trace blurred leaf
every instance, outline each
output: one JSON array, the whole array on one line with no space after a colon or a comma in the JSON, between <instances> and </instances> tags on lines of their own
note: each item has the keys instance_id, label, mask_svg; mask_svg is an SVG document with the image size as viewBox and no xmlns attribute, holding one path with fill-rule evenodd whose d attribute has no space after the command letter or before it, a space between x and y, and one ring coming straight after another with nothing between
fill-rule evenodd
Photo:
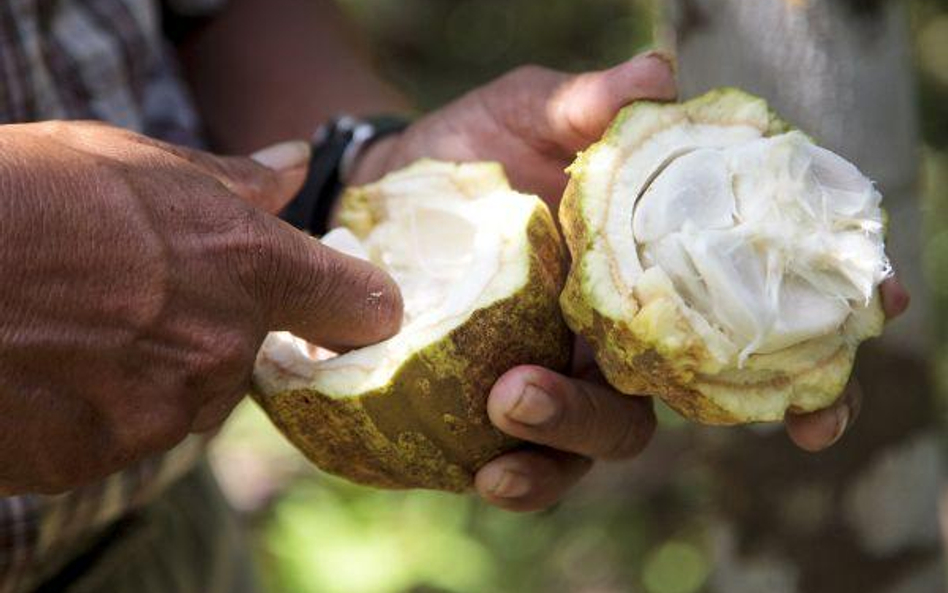
<instances>
[{"instance_id":1,"label":"blurred leaf","mask_svg":"<svg viewBox=\"0 0 948 593\"><path fill-rule=\"evenodd\" d=\"M383 74L393 81L423 109L434 107L519 65L533 63L572 71L607 67L627 58L651 43L652 15L650 3L644 0L471 0L338 0L344 9L361 25L371 40Z\"/></svg>"},{"instance_id":2,"label":"blurred leaf","mask_svg":"<svg viewBox=\"0 0 948 593\"><path fill-rule=\"evenodd\" d=\"M266 534L269 551L277 561L279 590L336 593L390 593L426 586L457 592L489 590L494 576L488 552L481 543L466 533L466 519L470 512L470 503L464 499L436 493L403 494L371 491L334 481L325 483L311 482L296 486L277 506Z\"/></svg>"},{"instance_id":3,"label":"blurred leaf","mask_svg":"<svg viewBox=\"0 0 948 593\"><path fill-rule=\"evenodd\" d=\"M689 543L680 541L670 541L660 546L650 554L645 563L643 578L644 585L649 593L694 593L703 585L709 573L709 565L701 551L695 546Z\"/></svg>"}]
</instances>

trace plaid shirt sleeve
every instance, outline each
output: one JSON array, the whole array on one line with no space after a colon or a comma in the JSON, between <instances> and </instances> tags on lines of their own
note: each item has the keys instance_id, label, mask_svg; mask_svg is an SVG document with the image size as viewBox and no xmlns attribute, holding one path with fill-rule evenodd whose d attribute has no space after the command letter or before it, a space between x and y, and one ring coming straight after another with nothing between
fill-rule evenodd
<instances>
[{"instance_id":1,"label":"plaid shirt sleeve","mask_svg":"<svg viewBox=\"0 0 948 593\"><path fill-rule=\"evenodd\" d=\"M52 575L82 549L107 526L124 515L146 503L192 468L201 457L206 440L202 437L192 435L168 454L148 459L97 483L57 496L25 495L0 499L0 593L24 593L32 589L39 581Z\"/></svg>"},{"instance_id":2,"label":"plaid shirt sleeve","mask_svg":"<svg viewBox=\"0 0 948 593\"><path fill-rule=\"evenodd\" d=\"M161 32L159 0L0 0L0 123L63 119L97 119L179 144L202 146L201 127L187 90L178 75L171 51ZM147 502L189 470L201 456L204 440L192 437L166 455L145 461L100 482L54 498L32 495L0 498L0 593L22 593L57 570L109 524ZM203 16L222 6L226 0L165 0L166 7L187 15Z\"/></svg>"}]
</instances>

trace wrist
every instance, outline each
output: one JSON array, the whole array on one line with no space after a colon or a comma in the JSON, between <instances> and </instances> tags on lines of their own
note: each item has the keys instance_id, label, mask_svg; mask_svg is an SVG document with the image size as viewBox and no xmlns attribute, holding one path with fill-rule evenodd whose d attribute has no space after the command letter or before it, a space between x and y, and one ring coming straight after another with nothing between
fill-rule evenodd
<instances>
[{"instance_id":1,"label":"wrist","mask_svg":"<svg viewBox=\"0 0 948 593\"><path fill-rule=\"evenodd\" d=\"M401 132L384 137L368 145L354 162L347 178L342 181L348 186L364 185L378 180L392 169L393 157L396 152L396 147L401 136Z\"/></svg>"}]
</instances>

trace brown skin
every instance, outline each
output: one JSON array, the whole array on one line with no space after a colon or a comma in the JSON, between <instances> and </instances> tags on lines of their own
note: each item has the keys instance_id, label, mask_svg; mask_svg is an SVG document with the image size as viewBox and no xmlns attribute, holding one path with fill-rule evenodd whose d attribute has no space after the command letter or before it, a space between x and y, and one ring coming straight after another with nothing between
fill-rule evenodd
<instances>
[{"instance_id":1,"label":"brown skin","mask_svg":"<svg viewBox=\"0 0 948 593\"><path fill-rule=\"evenodd\" d=\"M189 433L216 428L248 389L255 353L268 329L285 328L311 339L355 346L375 342L396 332L402 305L397 286L381 270L322 246L250 204L275 205L298 191L309 155L305 146L283 160L281 173L245 158L224 159L168 145L100 123L50 123L0 126L0 302L0 493L59 492L100 477L147 455L169 449ZM273 161L273 152L259 158Z\"/></svg>"}]
</instances>

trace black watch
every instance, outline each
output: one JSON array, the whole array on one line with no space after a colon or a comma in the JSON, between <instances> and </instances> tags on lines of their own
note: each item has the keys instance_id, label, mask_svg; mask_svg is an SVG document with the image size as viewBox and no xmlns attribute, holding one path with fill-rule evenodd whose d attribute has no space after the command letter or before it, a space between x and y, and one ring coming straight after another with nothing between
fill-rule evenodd
<instances>
[{"instance_id":1,"label":"black watch","mask_svg":"<svg viewBox=\"0 0 948 593\"><path fill-rule=\"evenodd\" d=\"M402 131L410 124L407 118L395 116L380 116L364 118L340 116L319 127L312 139L312 152L307 177L301 190L279 215L286 222L315 236L324 235L328 230L328 219L334 202L344 186L344 182L359 155L375 141L385 136Z\"/></svg>"}]
</instances>

